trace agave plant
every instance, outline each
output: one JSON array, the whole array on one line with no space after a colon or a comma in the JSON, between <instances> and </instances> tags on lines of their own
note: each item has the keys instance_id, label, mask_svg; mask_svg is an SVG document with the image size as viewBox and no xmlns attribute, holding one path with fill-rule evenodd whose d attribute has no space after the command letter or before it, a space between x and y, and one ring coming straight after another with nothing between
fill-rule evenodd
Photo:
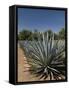
<instances>
[{"instance_id":1,"label":"agave plant","mask_svg":"<svg viewBox=\"0 0 69 90\"><path fill-rule=\"evenodd\" d=\"M48 32L46 36L43 32L42 34L39 34L38 39L38 41L35 41L33 38L33 41L26 41L25 46L24 44L24 48L27 58L27 60L29 64L30 65L29 70L31 73L32 74L39 78L40 79L46 80L47 79L52 80L56 80L65 79L65 46L64 41L58 40L54 40L54 34L49 38ZM40 38L42 35L42 39Z\"/></svg>"}]
</instances>

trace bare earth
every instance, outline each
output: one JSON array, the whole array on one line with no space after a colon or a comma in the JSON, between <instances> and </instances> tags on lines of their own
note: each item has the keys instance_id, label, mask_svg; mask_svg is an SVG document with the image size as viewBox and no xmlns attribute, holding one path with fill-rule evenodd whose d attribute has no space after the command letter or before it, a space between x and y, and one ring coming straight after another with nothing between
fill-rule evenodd
<instances>
[{"instance_id":1,"label":"bare earth","mask_svg":"<svg viewBox=\"0 0 69 90\"><path fill-rule=\"evenodd\" d=\"M30 68L26 68L30 66L28 64L26 58L22 49L18 46L18 82L22 82L25 81L23 82L28 81L37 81L38 80L35 76L35 79L30 73L28 70Z\"/></svg>"}]
</instances>

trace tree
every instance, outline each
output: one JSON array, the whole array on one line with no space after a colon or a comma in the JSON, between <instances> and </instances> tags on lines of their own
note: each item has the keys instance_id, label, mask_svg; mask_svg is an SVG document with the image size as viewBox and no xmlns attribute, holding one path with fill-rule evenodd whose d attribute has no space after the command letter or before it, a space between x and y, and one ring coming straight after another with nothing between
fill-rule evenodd
<instances>
[{"instance_id":1,"label":"tree","mask_svg":"<svg viewBox=\"0 0 69 90\"><path fill-rule=\"evenodd\" d=\"M32 36L33 36L33 37L36 41L38 36L38 31L39 30L35 29Z\"/></svg>"},{"instance_id":2,"label":"tree","mask_svg":"<svg viewBox=\"0 0 69 90\"><path fill-rule=\"evenodd\" d=\"M19 32L18 37L19 40L32 40L32 32L28 30L21 30L23 31Z\"/></svg>"},{"instance_id":3,"label":"tree","mask_svg":"<svg viewBox=\"0 0 69 90\"><path fill-rule=\"evenodd\" d=\"M53 33L51 29L48 30L44 32L46 36L47 34L48 31L49 40L51 36L52 38Z\"/></svg>"},{"instance_id":4,"label":"tree","mask_svg":"<svg viewBox=\"0 0 69 90\"><path fill-rule=\"evenodd\" d=\"M59 37L57 33L54 33L54 39L57 40L58 40L58 36Z\"/></svg>"},{"instance_id":5,"label":"tree","mask_svg":"<svg viewBox=\"0 0 69 90\"><path fill-rule=\"evenodd\" d=\"M63 27L59 32L59 38L61 39L65 39L65 29Z\"/></svg>"}]
</instances>

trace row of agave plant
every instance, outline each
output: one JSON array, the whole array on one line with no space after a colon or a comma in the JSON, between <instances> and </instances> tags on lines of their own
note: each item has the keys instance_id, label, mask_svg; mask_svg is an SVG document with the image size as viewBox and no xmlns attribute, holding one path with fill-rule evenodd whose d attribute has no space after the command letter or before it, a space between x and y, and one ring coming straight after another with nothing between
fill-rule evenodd
<instances>
[{"instance_id":1,"label":"row of agave plant","mask_svg":"<svg viewBox=\"0 0 69 90\"><path fill-rule=\"evenodd\" d=\"M58 80L65 79L65 46L64 41L60 40L54 40L54 34L50 37L49 37L48 32L46 36L43 32L42 34L39 34L38 39L38 41L37 41L33 39L33 41L26 41L26 42L25 46L23 43L23 48L24 48L27 59L28 62L30 66L29 69L30 73L39 78L39 79L46 80L46 79L49 80L47 79L52 80ZM42 39L40 38L42 35Z\"/></svg>"}]
</instances>

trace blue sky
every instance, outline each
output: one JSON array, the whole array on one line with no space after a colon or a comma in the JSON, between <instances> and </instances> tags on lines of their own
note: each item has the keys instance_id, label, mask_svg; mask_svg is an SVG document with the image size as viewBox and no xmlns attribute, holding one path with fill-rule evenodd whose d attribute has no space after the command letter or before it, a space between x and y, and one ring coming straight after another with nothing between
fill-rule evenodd
<instances>
[{"instance_id":1,"label":"blue sky","mask_svg":"<svg viewBox=\"0 0 69 90\"><path fill-rule=\"evenodd\" d=\"M61 28L65 28L65 11L53 10L47 10L43 9L45 10L41 9L32 9L22 8L18 8L18 32L19 32L24 29L27 29L33 31L36 29L39 31L45 31L49 29L50 29L55 32L58 32Z\"/></svg>"}]
</instances>

